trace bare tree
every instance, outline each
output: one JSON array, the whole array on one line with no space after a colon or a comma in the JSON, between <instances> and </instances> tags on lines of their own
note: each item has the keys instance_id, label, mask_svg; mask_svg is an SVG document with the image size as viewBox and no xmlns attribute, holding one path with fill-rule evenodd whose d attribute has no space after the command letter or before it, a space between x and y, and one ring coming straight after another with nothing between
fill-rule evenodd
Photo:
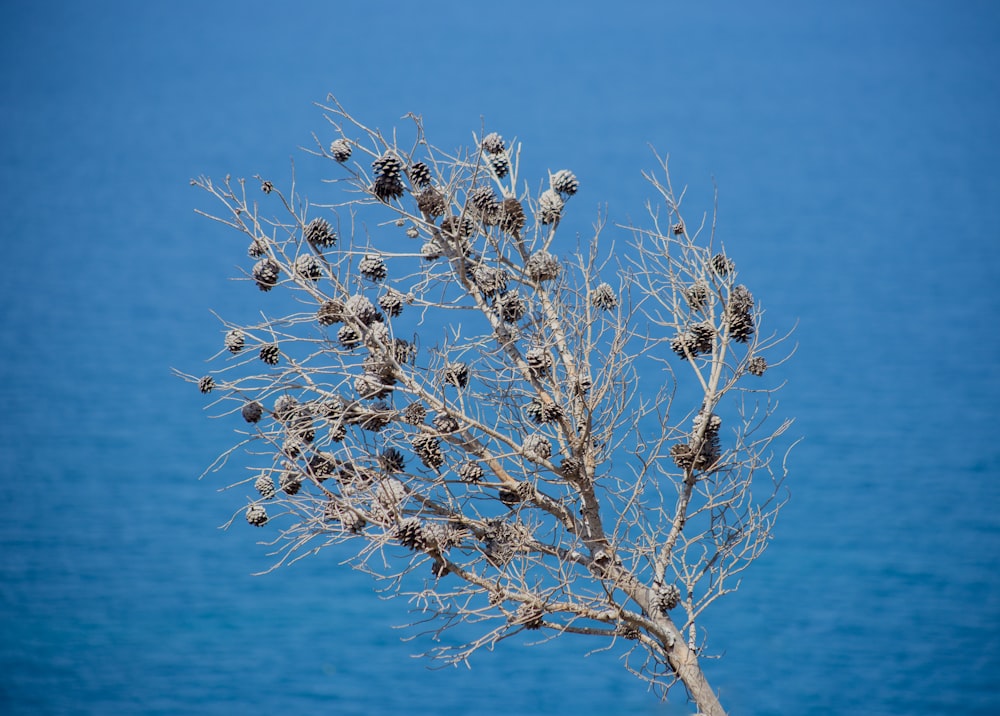
<instances>
[{"instance_id":1,"label":"bare tree","mask_svg":"<svg viewBox=\"0 0 1000 716\"><path fill-rule=\"evenodd\" d=\"M213 415L238 421L241 438L208 471L219 471L237 452L249 454L252 470L231 485L255 489L244 515L249 524L272 527L276 566L334 543L346 543L356 566L383 581L389 594L410 598L418 623L434 636L458 625L472 626L475 636L462 645L434 645L428 655L453 664L522 630L586 635L622 652L627 669L665 692L679 680L704 714L725 713L699 666L705 635L698 621L710 604L738 587L741 573L763 552L784 499L785 464L775 454L790 422L773 419L775 384L764 377L768 358L787 336L762 334L762 312L705 218L691 231L663 160L647 179L657 195L644 226L596 226L591 240L560 241L559 227L579 181L567 169L550 173L537 192L518 176L521 146L484 131L472 148L449 153L427 142L420 117L408 116L408 142L362 125L332 97L321 107L330 126L309 153L330 161L332 204L309 204L293 185L287 194L269 181L194 180L225 207L209 217L243 235L253 264L243 275L273 310L251 326L225 322L219 369L203 377L180 374L217 398ZM602 235L611 232L628 248L618 253Z\"/></svg>"}]
</instances>

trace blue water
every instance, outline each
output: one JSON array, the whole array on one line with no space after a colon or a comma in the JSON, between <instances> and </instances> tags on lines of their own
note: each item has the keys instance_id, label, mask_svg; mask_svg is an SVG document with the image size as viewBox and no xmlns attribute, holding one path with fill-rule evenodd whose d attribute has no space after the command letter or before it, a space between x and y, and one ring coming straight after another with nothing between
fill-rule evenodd
<instances>
[{"instance_id":1,"label":"blue water","mask_svg":"<svg viewBox=\"0 0 1000 716\"><path fill-rule=\"evenodd\" d=\"M337 565L343 554L323 553L265 577L250 576L271 564L248 527L217 530L243 499L196 477L231 437L225 426L203 418L201 397L169 374L171 365L193 372L219 345L211 308L237 318L254 310L241 286L227 281L244 250L192 212L204 199L187 185L191 176L263 173L285 181L291 156L305 185L319 176L299 150L323 121L311 103L333 90L360 118L386 129L407 111L421 112L438 144L456 147L480 128L480 119L523 141L530 171L571 166L583 184L573 203L583 233L603 203L617 220L641 216L645 191L638 170L652 166L646 142L669 154L675 182L689 184L689 211L710 208L713 176L720 191L720 233L775 328L797 324L797 354L782 370L789 381L780 405L804 440L792 454L791 500L769 551L710 616L710 679L734 714L992 714L1000 709L1000 445L998 435L1000 214L1000 14L993 3L906 2L766 5L649 3L531 5L517 1L480 9L470 4L266 3L71 3L9 7L0 28L0 187L5 267L0 282L0 451L5 493L0 508L0 711L13 714L200 713L691 713L679 690L661 705L608 654L583 655L593 644L566 639L530 649L511 644L474 658L472 669L429 671L391 626L406 621L405 605L379 601L366 578Z\"/></svg>"}]
</instances>

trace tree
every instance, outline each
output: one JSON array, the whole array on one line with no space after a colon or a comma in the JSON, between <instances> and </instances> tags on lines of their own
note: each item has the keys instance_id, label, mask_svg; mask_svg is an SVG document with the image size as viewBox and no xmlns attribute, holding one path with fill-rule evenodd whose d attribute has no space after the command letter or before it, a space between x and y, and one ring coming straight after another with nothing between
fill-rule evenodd
<instances>
[{"instance_id":1,"label":"tree","mask_svg":"<svg viewBox=\"0 0 1000 716\"><path fill-rule=\"evenodd\" d=\"M225 208L207 216L243 235L254 263L242 276L278 316L247 325L225 322L219 369L203 377L180 374L214 396L214 416L237 421L240 438L209 470L218 472L238 451L251 456L248 476L233 483L256 489L244 514L251 525L272 527L277 564L343 542L357 567L384 581L390 594L410 597L425 627L436 636L460 624L476 630L470 640L435 645L427 655L455 664L521 630L586 635L623 651L627 668L663 691L679 680L704 714L725 713L698 664L705 640L698 621L710 604L738 587L740 574L763 552L784 499L785 463L774 456L791 421L777 421L767 358L788 336L762 335L763 314L715 235L714 218L692 231L681 215L681 198L671 186L667 161L657 156L658 172L645 175L659 198L648 204L648 224L613 227L627 237L628 249L616 256L601 218L588 242L565 241L558 230L579 182L568 169L550 173L537 194L518 175L521 146L484 131L471 149L448 153L427 142L420 117L409 115L410 142L362 125L331 96L322 108L330 127L309 153L329 162L336 203L310 204L293 186L287 194L267 180L194 180Z\"/></svg>"}]
</instances>

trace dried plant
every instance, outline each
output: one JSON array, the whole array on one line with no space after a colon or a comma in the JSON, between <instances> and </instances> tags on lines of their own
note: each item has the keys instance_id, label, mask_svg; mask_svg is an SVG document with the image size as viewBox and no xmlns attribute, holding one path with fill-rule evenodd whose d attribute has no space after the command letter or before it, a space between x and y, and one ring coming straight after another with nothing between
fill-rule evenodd
<instances>
[{"instance_id":1,"label":"dried plant","mask_svg":"<svg viewBox=\"0 0 1000 716\"><path fill-rule=\"evenodd\" d=\"M617 256L602 219L587 244L568 247L557 233L580 182L569 170L553 171L540 192L519 176L520 144L485 131L472 148L448 154L426 141L420 117L409 116L410 142L362 125L331 96L322 107L329 126L310 153L329 162L329 204L310 204L294 186L286 193L269 180L194 180L224 207L209 217L241 234L248 248L247 296L270 311L252 325L223 322L217 369L207 376L181 375L213 398L214 415L236 423L241 437L209 471L220 471L237 451L247 453L254 469L232 483L253 491L243 515L249 524L272 530L277 565L335 543L345 543L356 567L383 581L389 594L409 599L420 623L434 636L460 624L476 630L471 642L433 646L428 655L452 664L525 629L548 635L583 634L623 653L626 668L665 692L679 680L704 714L724 713L698 664L706 636L698 621L710 604L738 587L741 573L764 551L785 498L781 438L791 422L774 419L774 349L788 337L763 333L762 310L717 242L714 221L689 234L664 158L647 178L656 195L644 226L615 226L611 231L629 246Z\"/></svg>"}]
</instances>

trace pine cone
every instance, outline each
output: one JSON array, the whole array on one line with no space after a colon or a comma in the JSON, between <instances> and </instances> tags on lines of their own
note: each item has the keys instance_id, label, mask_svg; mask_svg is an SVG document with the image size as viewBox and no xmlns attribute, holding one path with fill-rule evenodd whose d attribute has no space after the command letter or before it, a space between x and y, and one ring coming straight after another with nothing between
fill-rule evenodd
<instances>
[{"instance_id":1,"label":"pine cone","mask_svg":"<svg viewBox=\"0 0 1000 716\"><path fill-rule=\"evenodd\" d=\"M358 512L351 510L343 510L340 515L340 521L344 530L354 533L361 533L367 523L364 517Z\"/></svg>"},{"instance_id":2,"label":"pine cone","mask_svg":"<svg viewBox=\"0 0 1000 716\"><path fill-rule=\"evenodd\" d=\"M456 243L461 251L465 254L464 240L468 239L475 233L476 229L471 219L467 216L461 219L456 216L449 216L442 220L441 229L445 237L451 239L453 243Z\"/></svg>"},{"instance_id":3,"label":"pine cone","mask_svg":"<svg viewBox=\"0 0 1000 716\"><path fill-rule=\"evenodd\" d=\"M374 282L378 282L384 280L387 275L387 269L384 261L380 255L376 254L368 254L359 262L359 272L367 279Z\"/></svg>"},{"instance_id":4,"label":"pine cone","mask_svg":"<svg viewBox=\"0 0 1000 716\"><path fill-rule=\"evenodd\" d=\"M467 386L470 372L467 364L460 362L451 362L446 365L442 376L443 382L459 388L464 388Z\"/></svg>"},{"instance_id":5,"label":"pine cone","mask_svg":"<svg viewBox=\"0 0 1000 716\"><path fill-rule=\"evenodd\" d=\"M272 499L276 493L276 489L273 481L267 473L261 473L255 481L254 486L257 491L263 499Z\"/></svg>"},{"instance_id":6,"label":"pine cone","mask_svg":"<svg viewBox=\"0 0 1000 716\"><path fill-rule=\"evenodd\" d=\"M575 175L570 170L560 170L550 176L550 185L553 191L561 195L571 196L575 194L579 187L579 183Z\"/></svg>"},{"instance_id":7,"label":"pine cone","mask_svg":"<svg viewBox=\"0 0 1000 716\"><path fill-rule=\"evenodd\" d=\"M546 377L550 373L553 363L551 355L546 349L539 347L529 348L525 353L525 360L533 378L541 378Z\"/></svg>"},{"instance_id":8,"label":"pine cone","mask_svg":"<svg viewBox=\"0 0 1000 716\"><path fill-rule=\"evenodd\" d=\"M298 458L301 454L302 448L303 446L301 441L294 437L288 437L282 442L281 452L290 459Z\"/></svg>"},{"instance_id":9,"label":"pine cone","mask_svg":"<svg viewBox=\"0 0 1000 716\"><path fill-rule=\"evenodd\" d=\"M205 376L200 378L198 382L198 387L201 393L205 394L210 393L213 389L215 384L212 376Z\"/></svg>"},{"instance_id":10,"label":"pine cone","mask_svg":"<svg viewBox=\"0 0 1000 716\"><path fill-rule=\"evenodd\" d=\"M694 354L708 354L712 352L713 346L713 341L715 334L715 330L713 326L710 322L703 322L691 326L690 333L693 339Z\"/></svg>"},{"instance_id":11,"label":"pine cone","mask_svg":"<svg viewBox=\"0 0 1000 716\"><path fill-rule=\"evenodd\" d=\"M280 489L290 496L294 496L300 491L301 485L301 480L297 474L290 470L286 470L281 474L279 482L280 484Z\"/></svg>"},{"instance_id":12,"label":"pine cone","mask_svg":"<svg viewBox=\"0 0 1000 716\"><path fill-rule=\"evenodd\" d=\"M362 429L372 432L378 432L391 422L396 413L385 402L376 402L370 410L365 410L359 415L355 421Z\"/></svg>"},{"instance_id":13,"label":"pine cone","mask_svg":"<svg viewBox=\"0 0 1000 716\"><path fill-rule=\"evenodd\" d=\"M294 263L294 270L297 275L308 280L317 281L322 277L322 268L318 260L312 254L301 254L296 259Z\"/></svg>"},{"instance_id":14,"label":"pine cone","mask_svg":"<svg viewBox=\"0 0 1000 716\"><path fill-rule=\"evenodd\" d=\"M456 432L461 428L459 423L453 416L443 413L438 415L431 421L436 430L441 433L452 433Z\"/></svg>"},{"instance_id":15,"label":"pine cone","mask_svg":"<svg viewBox=\"0 0 1000 716\"><path fill-rule=\"evenodd\" d=\"M398 175L380 175L375 180L371 188L372 193L383 202L387 202L393 199L397 199L403 196L405 189Z\"/></svg>"},{"instance_id":16,"label":"pine cone","mask_svg":"<svg viewBox=\"0 0 1000 716\"><path fill-rule=\"evenodd\" d=\"M393 391L392 383L385 382L377 376L368 374L364 374L355 378L354 383L354 387L360 398L364 400L381 399L389 395Z\"/></svg>"},{"instance_id":17,"label":"pine cone","mask_svg":"<svg viewBox=\"0 0 1000 716\"><path fill-rule=\"evenodd\" d=\"M560 220L564 204L560 194L550 189L543 192L539 199L538 221L543 225L556 224Z\"/></svg>"},{"instance_id":18,"label":"pine cone","mask_svg":"<svg viewBox=\"0 0 1000 716\"><path fill-rule=\"evenodd\" d=\"M329 248L335 245L337 237L327 221L321 218L315 218L306 225L304 236L307 242L314 247L320 249Z\"/></svg>"},{"instance_id":19,"label":"pine cone","mask_svg":"<svg viewBox=\"0 0 1000 716\"><path fill-rule=\"evenodd\" d=\"M540 434L535 433L527 436L522 443L522 447L525 453L528 457L540 460L550 458L552 454L552 448L551 444L547 438Z\"/></svg>"},{"instance_id":20,"label":"pine cone","mask_svg":"<svg viewBox=\"0 0 1000 716\"><path fill-rule=\"evenodd\" d=\"M354 348L361 344L362 340L360 333L351 325L343 325L338 331L337 336L337 340L343 348L349 350Z\"/></svg>"},{"instance_id":21,"label":"pine cone","mask_svg":"<svg viewBox=\"0 0 1000 716\"><path fill-rule=\"evenodd\" d=\"M517 238L526 221L525 213L522 205L515 197L508 197L502 201L499 224L501 230Z\"/></svg>"},{"instance_id":22,"label":"pine cone","mask_svg":"<svg viewBox=\"0 0 1000 716\"><path fill-rule=\"evenodd\" d=\"M248 255L252 258L261 258L267 254L267 243L259 238L255 238L248 247Z\"/></svg>"},{"instance_id":23,"label":"pine cone","mask_svg":"<svg viewBox=\"0 0 1000 716\"><path fill-rule=\"evenodd\" d=\"M352 149L349 141L343 138L332 141L330 148L330 153L337 162L342 163L346 162L350 157L352 153Z\"/></svg>"},{"instance_id":24,"label":"pine cone","mask_svg":"<svg viewBox=\"0 0 1000 716\"><path fill-rule=\"evenodd\" d=\"M559 262L553 255L546 251L538 251L530 256L525 264L525 270L528 276L532 279L539 282L556 278L559 272L560 268Z\"/></svg>"},{"instance_id":25,"label":"pine cone","mask_svg":"<svg viewBox=\"0 0 1000 716\"><path fill-rule=\"evenodd\" d=\"M345 304L345 309L348 314L352 315L362 323L370 327L373 323L382 321L382 316L368 298L362 295L356 295L349 297Z\"/></svg>"},{"instance_id":26,"label":"pine cone","mask_svg":"<svg viewBox=\"0 0 1000 716\"><path fill-rule=\"evenodd\" d=\"M246 509L246 520L250 525L260 527L266 524L268 518L266 510L262 505L252 504Z\"/></svg>"},{"instance_id":27,"label":"pine cone","mask_svg":"<svg viewBox=\"0 0 1000 716\"><path fill-rule=\"evenodd\" d=\"M671 446L670 452L671 457L676 465L680 468L685 470L693 466L694 462L694 451L688 443L678 443Z\"/></svg>"},{"instance_id":28,"label":"pine cone","mask_svg":"<svg viewBox=\"0 0 1000 716\"><path fill-rule=\"evenodd\" d=\"M487 520L483 535L484 550L487 555L495 564L502 565L507 564L524 544L526 536L523 526L519 523L514 525L499 518Z\"/></svg>"},{"instance_id":29,"label":"pine cone","mask_svg":"<svg viewBox=\"0 0 1000 716\"><path fill-rule=\"evenodd\" d=\"M626 623L622 622L622 623L617 624L615 630L617 635L625 639L634 640L638 640L640 637L640 633L639 629Z\"/></svg>"},{"instance_id":30,"label":"pine cone","mask_svg":"<svg viewBox=\"0 0 1000 716\"><path fill-rule=\"evenodd\" d=\"M554 422L562 418L564 414L562 408L558 405L554 403L544 403L539 398L535 398L530 401L525 410L531 420L537 424L541 424Z\"/></svg>"},{"instance_id":31,"label":"pine cone","mask_svg":"<svg viewBox=\"0 0 1000 716\"><path fill-rule=\"evenodd\" d=\"M722 422L721 418L717 415L711 413L707 415L708 424L705 429L705 435L715 434L717 435L721 427ZM706 414L700 411L693 419L693 427L696 432L700 427L706 420Z\"/></svg>"},{"instance_id":32,"label":"pine cone","mask_svg":"<svg viewBox=\"0 0 1000 716\"><path fill-rule=\"evenodd\" d=\"M437 522L429 522L423 524L423 533L425 541L425 549L432 549L441 552L456 546L460 544L463 539L469 535L465 529L457 529L451 525Z\"/></svg>"},{"instance_id":33,"label":"pine cone","mask_svg":"<svg viewBox=\"0 0 1000 716\"><path fill-rule=\"evenodd\" d=\"M244 404L241 411L242 416L247 423L255 423L259 421L263 414L263 407L258 401L249 401Z\"/></svg>"},{"instance_id":34,"label":"pine cone","mask_svg":"<svg viewBox=\"0 0 1000 716\"><path fill-rule=\"evenodd\" d=\"M398 177L403 169L402 161L390 150L372 162L372 167L376 176Z\"/></svg>"},{"instance_id":35,"label":"pine cone","mask_svg":"<svg viewBox=\"0 0 1000 716\"><path fill-rule=\"evenodd\" d=\"M458 475L463 482L472 483L478 483L482 478L484 474L484 470L479 463L473 461L469 461L462 464L458 471Z\"/></svg>"},{"instance_id":36,"label":"pine cone","mask_svg":"<svg viewBox=\"0 0 1000 716\"><path fill-rule=\"evenodd\" d=\"M414 188L421 189L426 187L430 184L431 178L431 173L429 168L424 162L417 162L409 167L408 176L411 184Z\"/></svg>"},{"instance_id":37,"label":"pine cone","mask_svg":"<svg viewBox=\"0 0 1000 716\"><path fill-rule=\"evenodd\" d=\"M376 486L374 494L377 504L390 511L395 511L401 508L407 498L408 494L405 487L402 482L394 478L386 478L380 480Z\"/></svg>"},{"instance_id":38,"label":"pine cone","mask_svg":"<svg viewBox=\"0 0 1000 716\"><path fill-rule=\"evenodd\" d=\"M440 258L443 252L443 249L439 242L435 239L431 239L430 241L425 242L421 248L421 254L424 259L428 261L432 261Z\"/></svg>"},{"instance_id":39,"label":"pine cone","mask_svg":"<svg viewBox=\"0 0 1000 716\"><path fill-rule=\"evenodd\" d=\"M594 307L599 309L608 311L614 309L618 304L618 299L612 287L607 283L600 283L594 290L591 295L591 302Z\"/></svg>"},{"instance_id":40,"label":"pine cone","mask_svg":"<svg viewBox=\"0 0 1000 716\"><path fill-rule=\"evenodd\" d=\"M671 339L670 344L671 349L683 360L687 360L688 354L695 355L694 346L694 339L689 332L679 332Z\"/></svg>"},{"instance_id":41,"label":"pine cone","mask_svg":"<svg viewBox=\"0 0 1000 716\"><path fill-rule=\"evenodd\" d=\"M398 363L403 364L413 362L416 356L417 352L416 346L407 342L405 339L397 338L392 339L392 350L393 356Z\"/></svg>"},{"instance_id":42,"label":"pine cone","mask_svg":"<svg viewBox=\"0 0 1000 716\"><path fill-rule=\"evenodd\" d=\"M757 377L763 376L768 367L766 359L761 356L755 356L748 361L747 366L747 371L751 374Z\"/></svg>"},{"instance_id":43,"label":"pine cone","mask_svg":"<svg viewBox=\"0 0 1000 716\"><path fill-rule=\"evenodd\" d=\"M513 488L504 486L498 489L498 499L508 507L512 507L526 501L530 500L534 494L534 490L530 482L518 482Z\"/></svg>"},{"instance_id":44,"label":"pine cone","mask_svg":"<svg viewBox=\"0 0 1000 716\"><path fill-rule=\"evenodd\" d=\"M317 312L317 320L321 325L328 326L341 322L343 320L344 304L338 300L328 300L321 305Z\"/></svg>"},{"instance_id":45,"label":"pine cone","mask_svg":"<svg viewBox=\"0 0 1000 716\"><path fill-rule=\"evenodd\" d=\"M527 314L527 306L517 291L512 291L501 295L495 303L495 307L501 320L512 323L520 320Z\"/></svg>"},{"instance_id":46,"label":"pine cone","mask_svg":"<svg viewBox=\"0 0 1000 716\"><path fill-rule=\"evenodd\" d=\"M725 317L731 337L738 342L746 343L755 331L754 321L752 313L753 305L753 297L745 286L737 285L731 291L727 305Z\"/></svg>"},{"instance_id":47,"label":"pine cone","mask_svg":"<svg viewBox=\"0 0 1000 716\"><path fill-rule=\"evenodd\" d=\"M414 517L410 517L398 524L393 531L393 535L402 545L415 551L419 551L425 549L427 545L422 524L419 518Z\"/></svg>"},{"instance_id":48,"label":"pine cone","mask_svg":"<svg viewBox=\"0 0 1000 716\"><path fill-rule=\"evenodd\" d=\"M445 458L439 442L437 438L429 435L420 434L414 437L411 444L415 453L426 467L434 469L441 467L444 463Z\"/></svg>"},{"instance_id":49,"label":"pine cone","mask_svg":"<svg viewBox=\"0 0 1000 716\"><path fill-rule=\"evenodd\" d=\"M321 452L317 452L311 456L307 462L308 469L310 474L320 480L327 478L333 475L337 466L335 458L330 454Z\"/></svg>"},{"instance_id":50,"label":"pine cone","mask_svg":"<svg viewBox=\"0 0 1000 716\"><path fill-rule=\"evenodd\" d=\"M667 585L658 585L650 603L651 611L665 614L679 605L681 596L680 590L673 584Z\"/></svg>"},{"instance_id":51,"label":"pine cone","mask_svg":"<svg viewBox=\"0 0 1000 716\"><path fill-rule=\"evenodd\" d=\"M269 365L274 366L278 364L280 356L280 351L278 345L275 343L263 345L259 352L259 356L260 360Z\"/></svg>"},{"instance_id":52,"label":"pine cone","mask_svg":"<svg viewBox=\"0 0 1000 716\"><path fill-rule=\"evenodd\" d=\"M404 295L396 290L389 288L387 292L378 298L378 304L388 317L397 317L402 311Z\"/></svg>"},{"instance_id":53,"label":"pine cone","mask_svg":"<svg viewBox=\"0 0 1000 716\"><path fill-rule=\"evenodd\" d=\"M483 138L481 145L483 151L489 154L499 154L505 150L505 144L503 138L497 132L491 132Z\"/></svg>"},{"instance_id":54,"label":"pine cone","mask_svg":"<svg viewBox=\"0 0 1000 716\"><path fill-rule=\"evenodd\" d=\"M269 258L264 258L257 262L252 269L252 276L261 291L270 291L277 283L280 272L280 268L277 263Z\"/></svg>"},{"instance_id":55,"label":"pine cone","mask_svg":"<svg viewBox=\"0 0 1000 716\"><path fill-rule=\"evenodd\" d=\"M510 274L505 270L501 268L494 268L480 263L473 271L473 279L476 285L484 297L490 297L506 292Z\"/></svg>"},{"instance_id":56,"label":"pine cone","mask_svg":"<svg viewBox=\"0 0 1000 716\"><path fill-rule=\"evenodd\" d=\"M363 370L367 374L377 378L388 384L395 384L396 376L392 363L385 357L375 354L369 354L362 363Z\"/></svg>"},{"instance_id":57,"label":"pine cone","mask_svg":"<svg viewBox=\"0 0 1000 716\"><path fill-rule=\"evenodd\" d=\"M330 442L335 443L341 442L346 438L347 432L346 424L340 423L332 423L330 427L328 435Z\"/></svg>"},{"instance_id":58,"label":"pine cone","mask_svg":"<svg viewBox=\"0 0 1000 716\"><path fill-rule=\"evenodd\" d=\"M423 423L426 417L427 412L425 407L420 402L412 402L402 411L402 418L405 423L412 425L419 425Z\"/></svg>"},{"instance_id":59,"label":"pine cone","mask_svg":"<svg viewBox=\"0 0 1000 716\"><path fill-rule=\"evenodd\" d=\"M703 281L698 281L684 290L684 297L689 307L693 311L703 310L707 304L709 293L708 285Z\"/></svg>"},{"instance_id":60,"label":"pine cone","mask_svg":"<svg viewBox=\"0 0 1000 716\"><path fill-rule=\"evenodd\" d=\"M544 624L543 619L546 611L540 606L536 604L522 603L518 608L515 615L511 619L511 624L523 626L527 630L536 630L541 628Z\"/></svg>"},{"instance_id":61,"label":"pine cone","mask_svg":"<svg viewBox=\"0 0 1000 716\"><path fill-rule=\"evenodd\" d=\"M492 169L496 176L500 179L504 178L510 171L510 163L505 154L494 154L489 156L488 161L489 165Z\"/></svg>"},{"instance_id":62,"label":"pine cone","mask_svg":"<svg viewBox=\"0 0 1000 716\"><path fill-rule=\"evenodd\" d=\"M315 431L311 423L308 419L300 417L298 420L294 421L288 428L290 435L301 443L306 444L312 443L315 437Z\"/></svg>"},{"instance_id":63,"label":"pine cone","mask_svg":"<svg viewBox=\"0 0 1000 716\"><path fill-rule=\"evenodd\" d=\"M582 467L580 460L576 457L572 456L567 456L562 459L558 470L566 477L576 477L580 475L580 471Z\"/></svg>"},{"instance_id":64,"label":"pine cone","mask_svg":"<svg viewBox=\"0 0 1000 716\"><path fill-rule=\"evenodd\" d=\"M708 423L705 428L700 447L694 457L693 466L699 470L708 470L718 461L721 455L721 443L719 433L722 421L719 416L712 414L707 415L700 413L693 419L693 432L696 436L703 422L707 419ZM695 452L695 446L692 444L692 452Z\"/></svg>"},{"instance_id":65,"label":"pine cone","mask_svg":"<svg viewBox=\"0 0 1000 716\"><path fill-rule=\"evenodd\" d=\"M470 203L472 204L481 220L488 225L495 225L499 222L500 214L500 205L492 189L488 186L481 186L474 190L470 196Z\"/></svg>"},{"instance_id":66,"label":"pine cone","mask_svg":"<svg viewBox=\"0 0 1000 716\"><path fill-rule=\"evenodd\" d=\"M384 450L379 458L379 463L383 470L388 474L402 472L405 466L405 459L403 454L397 449L393 447L389 447Z\"/></svg>"},{"instance_id":67,"label":"pine cone","mask_svg":"<svg viewBox=\"0 0 1000 716\"><path fill-rule=\"evenodd\" d=\"M686 360L688 356L695 357L702 354L708 354L712 352L715 329L709 322L692 325L688 330L678 334L670 341L671 348L682 360Z\"/></svg>"},{"instance_id":68,"label":"pine cone","mask_svg":"<svg viewBox=\"0 0 1000 716\"><path fill-rule=\"evenodd\" d=\"M710 264L714 272L720 276L727 276L735 270L735 266L734 262L723 254L720 253L713 256L710 260Z\"/></svg>"},{"instance_id":69,"label":"pine cone","mask_svg":"<svg viewBox=\"0 0 1000 716\"><path fill-rule=\"evenodd\" d=\"M297 400L292 396L286 394L282 394L274 401L273 412L275 419L281 422L286 422L292 419L300 410L300 406Z\"/></svg>"},{"instance_id":70,"label":"pine cone","mask_svg":"<svg viewBox=\"0 0 1000 716\"><path fill-rule=\"evenodd\" d=\"M419 193L416 198L418 209L426 216L432 219L438 217L443 216L447 207L444 195L439 191L432 187L428 187Z\"/></svg>"},{"instance_id":71,"label":"pine cone","mask_svg":"<svg viewBox=\"0 0 1000 716\"><path fill-rule=\"evenodd\" d=\"M224 347L230 352L234 354L241 352L245 345L245 337L243 331L239 329L233 329L228 331L224 339Z\"/></svg>"}]
</instances>

